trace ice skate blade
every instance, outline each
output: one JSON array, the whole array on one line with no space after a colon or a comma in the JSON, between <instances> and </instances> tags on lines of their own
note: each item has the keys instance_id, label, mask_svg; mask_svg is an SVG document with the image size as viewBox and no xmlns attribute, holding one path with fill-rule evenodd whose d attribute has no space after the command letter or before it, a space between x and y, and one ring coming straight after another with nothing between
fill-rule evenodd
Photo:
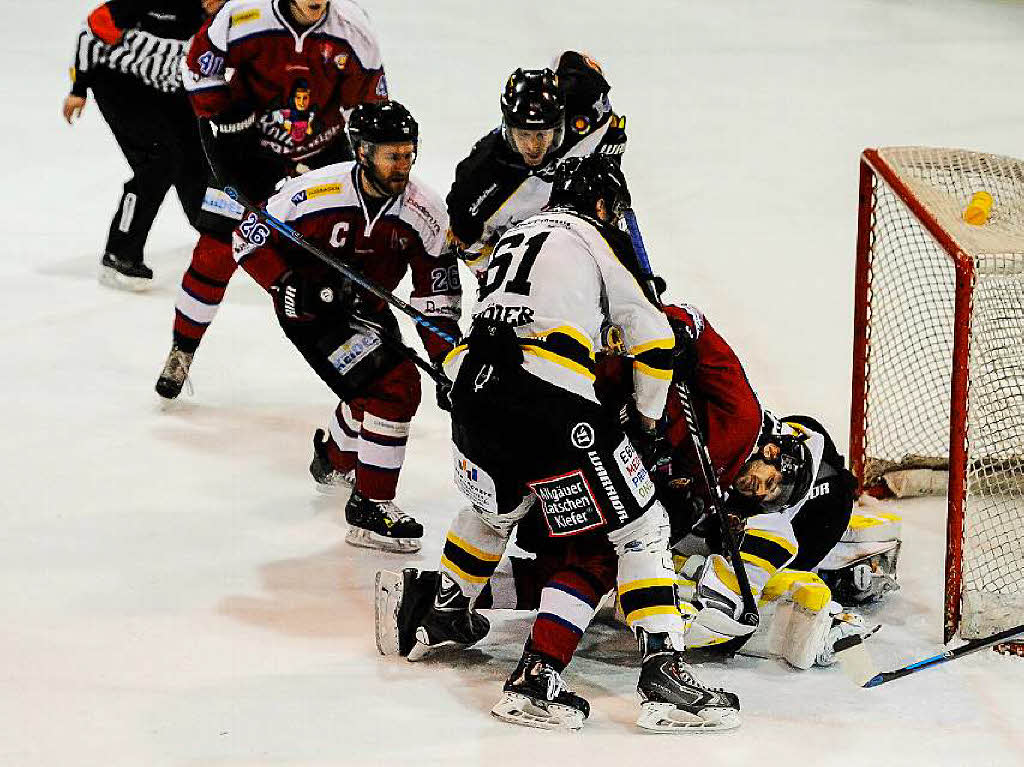
<instances>
[{"instance_id":1,"label":"ice skate blade","mask_svg":"<svg viewBox=\"0 0 1024 767\"><path fill-rule=\"evenodd\" d=\"M431 645L426 644L417 639L416 643L411 649L407 657L407 661L412 662L416 662L435 655L447 652L463 650L470 646L466 644L452 641L444 641Z\"/></svg>"},{"instance_id":2,"label":"ice skate blade","mask_svg":"<svg viewBox=\"0 0 1024 767\"><path fill-rule=\"evenodd\" d=\"M382 656L399 655L398 613L401 603L404 590L403 574L385 570L377 571L375 582L375 625L377 649Z\"/></svg>"},{"instance_id":3,"label":"ice skate blade","mask_svg":"<svg viewBox=\"0 0 1024 767\"><path fill-rule=\"evenodd\" d=\"M112 267L100 266L99 283L107 287L128 292L146 292L152 287L153 279L137 277L130 277L122 274Z\"/></svg>"},{"instance_id":4,"label":"ice skate blade","mask_svg":"<svg viewBox=\"0 0 1024 767\"><path fill-rule=\"evenodd\" d=\"M548 730L578 731L582 728L584 720L583 713L577 709L552 702L535 700L520 693L504 692L500 700L491 710L491 714L500 720L522 726Z\"/></svg>"},{"instance_id":5,"label":"ice skate blade","mask_svg":"<svg viewBox=\"0 0 1024 767\"><path fill-rule=\"evenodd\" d=\"M418 539L404 538L389 538L367 530L350 526L345 538L346 542L351 545L396 553L414 553L420 551L421 543Z\"/></svg>"},{"instance_id":6,"label":"ice skate blade","mask_svg":"<svg viewBox=\"0 0 1024 767\"><path fill-rule=\"evenodd\" d=\"M336 484L326 483L322 483L314 480L315 489L319 494L332 497L346 494L350 494L354 487L354 484L347 481L342 481Z\"/></svg>"},{"instance_id":7,"label":"ice skate blade","mask_svg":"<svg viewBox=\"0 0 1024 767\"><path fill-rule=\"evenodd\" d=\"M681 709L670 703L647 702L641 704L641 713L636 722L638 726L647 731L661 733L688 732L720 732L734 729L740 726L740 720L738 712L732 709L716 708L706 708L697 713L692 713Z\"/></svg>"}]
</instances>

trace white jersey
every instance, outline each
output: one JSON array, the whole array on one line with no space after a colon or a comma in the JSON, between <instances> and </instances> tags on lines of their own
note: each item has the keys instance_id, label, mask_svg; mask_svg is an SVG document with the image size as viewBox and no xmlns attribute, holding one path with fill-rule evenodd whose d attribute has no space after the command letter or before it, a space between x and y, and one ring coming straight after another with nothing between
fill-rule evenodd
<instances>
[{"instance_id":1,"label":"white jersey","mask_svg":"<svg viewBox=\"0 0 1024 767\"><path fill-rule=\"evenodd\" d=\"M593 222L572 212L556 209L535 215L507 231L496 246L480 287L474 316L510 323L520 338L524 354L524 369L537 377L595 402L593 367L596 349L600 348L602 328L607 320L621 327L627 349L634 357L634 383L637 406L641 414L657 420L663 413L671 377L670 351L674 346L674 335L664 314L647 300L635 279L617 259L610 245ZM456 347L446 360L446 370L454 380L467 346Z\"/></svg>"}]
</instances>

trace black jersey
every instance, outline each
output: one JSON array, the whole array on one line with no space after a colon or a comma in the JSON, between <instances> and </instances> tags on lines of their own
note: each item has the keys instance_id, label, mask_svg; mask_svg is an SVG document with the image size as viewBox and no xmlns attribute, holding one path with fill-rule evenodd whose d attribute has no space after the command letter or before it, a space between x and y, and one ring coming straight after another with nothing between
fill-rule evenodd
<instances>
[{"instance_id":1,"label":"black jersey","mask_svg":"<svg viewBox=\"0 0 1024 767\"><path fill-rule=\"evenodd\" d=\"M569 51L559 57L557 73L566 104L565 131L562 145L541 166L528 166L519 154L508 145L499 127L478 140L467 158L457 165L455 179L447 198L451 231L466 247L463 256L475 273L483 270L492 247L509 227L540 211L549 201L554 169L558 161L568 156L583 156L598 152L614 156L621 155L625 147L624 119L614 115L608 95L610 88L598 64L582 54Z\"/></svg>"}]
</instances>

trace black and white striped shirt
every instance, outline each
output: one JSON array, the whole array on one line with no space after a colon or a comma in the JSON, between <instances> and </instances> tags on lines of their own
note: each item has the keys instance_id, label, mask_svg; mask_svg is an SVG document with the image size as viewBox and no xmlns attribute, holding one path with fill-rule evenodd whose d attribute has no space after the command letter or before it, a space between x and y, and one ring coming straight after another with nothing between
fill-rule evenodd
<instances>
[{"instance_id":1,"label":"black and white striped shirt","mask_svg":"<svg viewBox=\"0 0 1024 767\"><path fill-rule=\"evenodd\" d=\"M104 68L133 76L146 85L165 92L175 92L182 88L180 67L190 41L162 38L138 29L127 30L118 44L112 47L96 37L86 25L80 32L75 58L75 83L81 82L82 74L91 72L99 68Z\"/></svg>"}]
</instances>

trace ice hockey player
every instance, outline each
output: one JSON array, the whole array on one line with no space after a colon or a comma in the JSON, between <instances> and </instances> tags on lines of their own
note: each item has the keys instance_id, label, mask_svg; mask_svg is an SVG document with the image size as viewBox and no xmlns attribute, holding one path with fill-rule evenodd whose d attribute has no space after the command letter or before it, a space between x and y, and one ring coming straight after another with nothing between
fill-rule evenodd
<instances>
[{"instance_id":1,"label":"ice hockey player","mask_svg":"<svg viewBox=\"0 0 1024 767\"><path fill-rule=\"evenodd\" d=\"M235 233L235 252L242 267L271 294L282 330L311 366L341 400L330 422L328 440L319 429L314 438L313 478L328 489L353 488L345 510L349 544L402 552L418 551L423 528L393 504L411 421L420 403L419 372L399 345L398 321L384 302L353 285L250 213ZM461 292L454 255L441 253L447 223L441 197L410 175L418 148L418 125L406 108L394 101L357 106L347 128L358 159L311 171L285 184L265 205L268 213L298 230L308 241L353 267L385 290L394 290L409 270L413 287L410 304L432 320L442 331L458 338ZM431 359L439 364L452 345L421 328L420 336Z\"/></svg>"},{"instance_id":2,"label":"ice hockey player","mask_svg":"<svg viewBox=\"0 0 1024 767\"><path fill-rule=\"evenodd\" d=\"M508 79L501 97L502 125L478 141L467 158L460 162L447 201L451 224L450 243L478 276L485 272L488 254L504 231L510 226L540 211L548 202L555 165L562 158L598 153L619 160L626 147L625 118L614 115L608 96L610 87L599 64L586 54L566 50L555 61L552 69L530 70L517 69Z\"/></svg>"},{"instance_id":3,"label":"ice hockey player","mask_svg":"<svg viewBox=\"0 0 1024 767\"><path fill-rule=\"evenodd\" d=\"M846 546L839 535L884 530L888 520L868 512L858 513L847 528L853 501L843 463L826 432L819 426L816 433L824 438L823 457L810 492L797 491L799 510L785 507L798 473L789 458L771 461L785 467L785 477L770 476L762 483L773 488L773 499L747 520L741 552L750 578L758 588L762 621L754 639L740 651L745 654L782 657L797 668L832 664L834 643L843 636L868 633L860 617L839 607L831 599L851 596L844 590L834 593L810 570ZM533 652L546 656L559 671L569 664L603 597L615 588L616 557L608 542L587 537L567 542L554 538L537 504L517 525L516 545L532 557L512 556L502 561L474 603L474 609L539 610L528 641ZM699 310L691 306L668 306L664 308L677 337L673 374L689 382L693 405L706 435L711 459L726 491L751 484L768 471L750 456L757 451L765 421L762 409L736 354ZM680 605L688 624L686 644L688 650L717 645L717 652L739 649L733 606L742 601L733 587L725 598L706 593L703 601L694 597L696 582L709 553L704 537L720 552L720 542L713 520L701 520L700 536L685 535L697 517L690 479L699 473L680 411L679 392L673 389L669 396L667 421L672 460L656 473L658 493L668 507L676 545L704 554L676 558L682 571L677 583L684 598ZM628 357L606 357L600 366L603 400L616 409L621 405L622 392L615 384L629 380ZM414 584L436 582L436 571L402 573L413 594L424 590ZM706 589L717 572L731 573L730 563L719 554L703 579ZM791 529L786 529L786 511L795 512ZM410 602L407 612L423 608ZM766 494L755 486L752 494Z\"/></svg>"},{"instance_id":4,"label":"ice hockey player","mask_svg":"<svg viewBox=\"0 0 1024 767\"><path fill-rule=\"evenodd\" d=\"M644 466L615 416L598 403L594 389L594 355L606 319L618 324L633 355L632 380L644 440L651 440L664 408L671 376L672 331L663 314L650 304L603 236L630 203L625 181L616 163L600 155L568 159L558 166L549 209L509 229L496 246L480 289L470 337L446 358L445 368L452 378L453 450L457 485L472 504L453 519L444 545L436 587L429 593L430 581L380 572L376 608L379 648L418 660L438 648L470 646L487 634L488 622L470 607L499 563L512 529L537 499L552 536L562 543L592 538L609 543L617 558L617 583L627 622L637 638L643 659L638 688L642 703L639 726L656 731L713 731L739 726L737 696L704 686L681 658L684 628L675 597L667 518ZM590 709L584 700L566 688L557 663L528 645L492 713L508 721L542 727L580 728Z\"/></svg>"},{"instance_id":5,"label":"ice hockey player","mask_svg":"<svg viewBox=\"0 0 1024 767\"><path fill-rule=\"evenodd\" d=\"M197 33L185 61L184 82L196 114L212 125L208 147L218 175L207 190L199 223L201 233L176 299L172 347L155 387L160 396L171 400L179 395L201 339L214 318L236 264L231 252L231 233L242 219L242 207L224 192L222 184L232 185L251 201L267 199L281 180L311 169L352 158L344 132L345 114L360 103L384 101L387 95L378 41L363 8L350 0L234 0Z\"/></svg>"},{"instance_id":6,"label":"ice hockey player","mask_svg":"<svg viewBox=\"0 0 1024 767\"><path fill-rule=\"evenodd\" d=\"M91 88L99 109L131 169L132 176L126 183L110 226L100 268L100 282L111 287L132 290L147 290L152 282L152 269L144 263L144 250L153 221L170 187L174 187L189 222L195 224L206 186L206 166L192 110L182 88L180 67L190 40L208 14L215 13L224 0L111 0L93 9L79 34L71 73L72 87L63 104L63 117L70 124L82 114Z\"/></svg>"}]
</instances>

